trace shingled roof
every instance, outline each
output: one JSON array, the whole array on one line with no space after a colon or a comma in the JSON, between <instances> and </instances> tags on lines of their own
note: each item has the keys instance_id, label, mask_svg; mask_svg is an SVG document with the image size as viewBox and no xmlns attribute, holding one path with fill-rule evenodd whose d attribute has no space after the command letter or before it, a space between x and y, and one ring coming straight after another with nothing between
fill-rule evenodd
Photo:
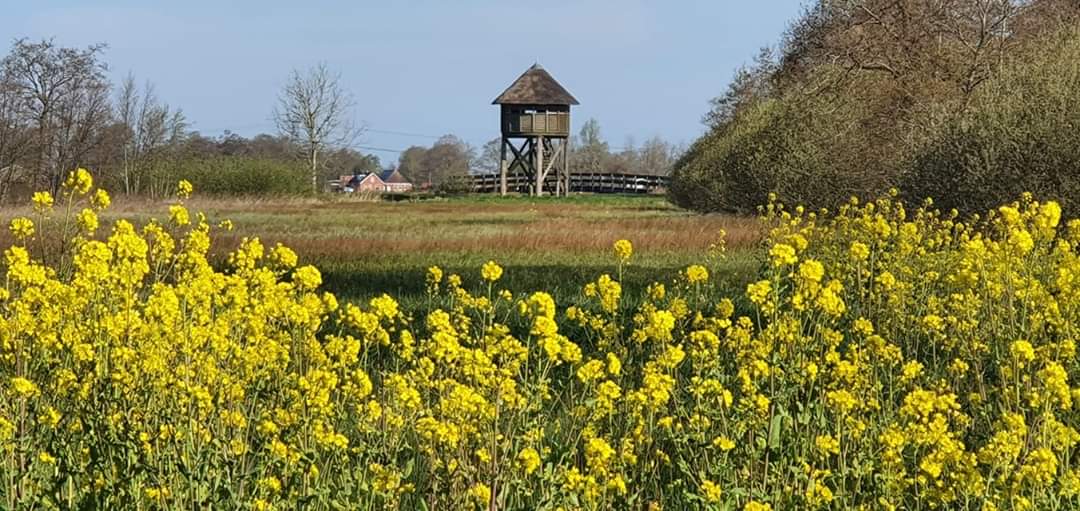
<instances>
[{"instance_id":1,"label":"shingled roof","mask_svg":"<svg viewBox=\"0 0 1080 511\"><path fill-rule=\"evenodd\" d=\"M547 105L579 105L578 101L563 87L539 64L535 64L527 70L494 100L492 104L524 104Z\"/></svg>"},{"instance_id":2,"label":"shingled roof","mask_svg":"<svg viewBox=\"0 0 1080 511\"><path fill-rule=\"evenodd\" d=\"M410 183L398 170L394 169L386 169L380 176L382 180L386 183Z\"/></svg>"}]
</instances>

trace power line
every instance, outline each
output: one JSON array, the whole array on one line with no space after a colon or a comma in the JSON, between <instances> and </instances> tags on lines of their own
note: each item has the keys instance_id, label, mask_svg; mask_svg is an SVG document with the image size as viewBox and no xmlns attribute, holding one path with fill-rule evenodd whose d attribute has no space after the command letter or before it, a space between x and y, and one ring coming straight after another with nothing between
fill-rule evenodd
<instances>
[{"instance_id":1,"label":"power line","mask_svg":"<svg viewBox=\"0 0 1080 511\"><path fill-rule=\"evenodd\" d=\"M398 131L388 130L382 130L370 128L367 128L362 131L365 131L375 133L405 136L424 138L435 139L441 138L441 136L432 135L415 133Z\"/></svg>"},{"instance_id":2,"label":"power line","mask_svg":"<svg viewBox=\"0 0 1080 511\"><path fill-rule=\"evenodd\" d=\"M362 149L370 151L386 152L395 153L401 153L406 150L400 149L396 149L376 147L371 146L359 145L355 145L354 148L357 149Z\"/></svg>"}]
</instances>

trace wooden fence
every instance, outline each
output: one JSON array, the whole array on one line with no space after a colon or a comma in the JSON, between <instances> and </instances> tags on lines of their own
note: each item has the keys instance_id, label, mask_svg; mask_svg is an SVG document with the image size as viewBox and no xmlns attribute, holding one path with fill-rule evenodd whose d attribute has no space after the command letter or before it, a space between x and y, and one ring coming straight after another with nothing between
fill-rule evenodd
<instances>
[{"instance_id":1,"label":"wooden fence","mask_svg":"<svg viewBox=\"0 0 1080 511\"><path fill-rule=\"evenodd\" d=\"M570 175L570 192L610 193L631 194L654 193L666 188L669 182L669 176L610 173L575 173ZM473 175L473 188L476 193L498 193L500 189L500 177L498 173ZM534 183L532 178L519 174L509 174L507 178L507 188L509 192L529 193ZM552 174L547 177L544 183L545 194L553 192L556 187L556 177Z\"/></svg>"}]
</instances>

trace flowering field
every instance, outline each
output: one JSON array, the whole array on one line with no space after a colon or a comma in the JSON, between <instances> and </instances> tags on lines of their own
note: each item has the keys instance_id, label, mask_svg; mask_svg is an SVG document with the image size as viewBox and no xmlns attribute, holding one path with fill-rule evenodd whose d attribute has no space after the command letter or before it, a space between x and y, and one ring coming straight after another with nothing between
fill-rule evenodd
<instances>
[{"instance_id":1,"label":"flowering field","mask_svg":"<svg viewBox=\"0 0 1080 511\"><path fill-rule=\"evenodd\" d=\"M244 239L219 270L207 258L213 238L229 235L230 225L187 210L187 185L163 222L101 224L98 214L111 202L83 170L68 179L60 196L36 194L33 213L9 222L15 242L3 252L5 284L0 296L0 509L728 509L1074 509L1080 493L1080 472L1073 466L1080 419L1074 407L1080 264L1080 221L1062 222L1058 205L1025 199L967 223L925 208L909 212L889 198L818 214L771 204L760 215L768 230L760 269L745 292L723 297L716 269L725 264L721 243L665 281L634 288L620 284L637 263L633 240L613 243L609 266L581 289L582 300L569 307L541 289L506 289L507 270L492 261L457 275L431 266L423 284L431 299L407 308L387 294L352 304L320 290L323 275L286 247Z\"/></svg>"}]
</instances>

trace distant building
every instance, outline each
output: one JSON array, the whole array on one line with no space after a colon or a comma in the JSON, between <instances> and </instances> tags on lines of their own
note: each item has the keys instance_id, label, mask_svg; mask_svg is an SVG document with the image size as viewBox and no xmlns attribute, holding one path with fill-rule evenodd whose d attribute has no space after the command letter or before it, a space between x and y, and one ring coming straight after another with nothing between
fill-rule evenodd
<instances>
[{"instance_id":1,"label":"distant building","mask_svg":"<svg viewBox=\"0 0 1080 511\"><path fill-rule=\"evenodd\" d=\"M336 189L344 193L363 192L382 192L386 190L386 185L377 173L364 173L361 174L341 176L337 183Z\"/></svg>"},{"instance_id":2,"label":"distant building","mask_svg":"<svg viewBox=\"0 0 1080 511\"><path fill-rule=\"evenodd\" d=\"M413 184L395 169L389 169L380 174L372 173L364 173L340 176L337 180L330 182L331 190L344 193L363 192L387 193L405 193L413 190Z\"/></svg>"},{"instance_id":3,"label":"distant building","mask_svg":"<svg viewBox=\"0 0 1080 511\"><path fill-rule=\"evenodd\" d=\"M387 169L380 177L385 185L385 191L393 193L402 193L411 191L413 188L413 184L406 179L397 169Z\"/></svg>"}]
</instances>

